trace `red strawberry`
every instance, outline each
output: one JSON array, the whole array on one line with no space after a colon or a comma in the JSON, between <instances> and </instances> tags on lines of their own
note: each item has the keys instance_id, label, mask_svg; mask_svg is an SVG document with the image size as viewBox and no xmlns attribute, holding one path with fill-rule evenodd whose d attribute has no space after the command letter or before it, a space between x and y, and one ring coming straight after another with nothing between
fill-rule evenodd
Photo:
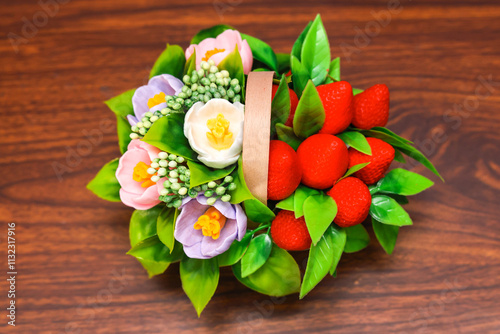
<instances>
[{"instance_id":1,"label":"red strawberry","mask_svg":"<svg viewBox=\"0 0 500 334\"><path fill-rule=\"evenodd\" d=\"M340 81L324 85L318 86L317 90L325 110L325 121L323 126L319 133L336 134L340 133L348 127L352 120L354 112L353 111L352 104L353 94L351 85L345 81Z\"/></svg>"},{"instance_id":2,"label":"red strawberry","mask_svg":"<svg viewBox=\"0 0 500 334\"><path fill-rule=\"evenodd\" d=\"M305 221L304 217L296 219L293 211L281 210L276 216L271 225L271 236L277 246L283 249L291 251L297 251L309 249L311 245L311 240Z\"/></svg>"},{"instance_id":3,"label":"red strawberry","mask_svg":"<svg viewBox=\"0 0 500 334\"><path fill-rule=\"evenodd\" d=\"M291 106L290 114L285 124L287 126L293 127L293 120L298 103L298 98L296 94L293 90L289 88ZM274 100L274 98L279 86L277 85L273 85L272 88L272 97Z\"/></svg>"},{"instance_id":4,"label":"red strawberry","mask_svg":"<svg viewBox=\"0 0 500 334\"><path fill-rule=\"evenodd\" d=\"M371 203L371 196L367 185L357 178L353 177L348 177L337 182L334 186L327 194L334 199L337 205L338 211L334 221L338 225L342 227L350 227L362 223L368 215Z\"/></svg>"},{"instance_id":5,"label":"red strawberry","mask_svg":"<svg viewBox=\"0 0 500 334\"><path fill-rule=\"evenodd\" d=\"M302 169L302 183L307 186L318 189L325 189L333 186L334 182L344 175L347 169L348 161L348 154L347 148L343 141L337 137L329 134L315 134L302 142L298 148L297 153L299 160L299 164Z\"/></svg>"},{"instance_id":6,"label":"red strawberry","mask_svg":"<svg viewBox=\"0 0 500 334\"><path fill-rule=\"evenodd\" d=\"M351 123L356 127L362 129L370 129L377 126L384 127L387 123L389 115L389 90L387 86L383 84L377 84L354 96L353 101L354 116Z\"/></svg>"},{"instance_id":7,"label":"red strawberry","mask_svg":"<svg viewBox=\"0 0 500 334\"><path fill-rule=\"evenodd\" d=\"M268 176L268 198L272 200L281 200L286 198L293 193L300 183L302 175L302 171L298 163L298 156L291 146L282 141L276 140L272 140L270 144L270 148Z\"/></svg>"},{"instance_id":8,"label":"red strawberry","mask_svg":"<svg viewBox=\"0 0 500 334\"><path fill-rule=\"evenodd\" d=\"M351 147L348 151L349 153L349 168L355 165L363 163L370 162L370 164L353 174L367 184L374 184L382 178L392 162L395 155L395 149L389 144L380 139L368 137L367 140L371 148L372 155L370 156L360 152Z\"/></svg>"}]
</instances>

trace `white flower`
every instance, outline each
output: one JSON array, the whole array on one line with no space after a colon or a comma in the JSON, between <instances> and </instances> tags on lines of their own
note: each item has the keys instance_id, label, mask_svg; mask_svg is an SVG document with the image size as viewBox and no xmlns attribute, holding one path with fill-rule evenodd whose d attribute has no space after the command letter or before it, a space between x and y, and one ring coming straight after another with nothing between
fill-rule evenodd
<instances>
[{"instance_id":1,"label":"white flower","mask_svg":"<svg viewBox=\"0 0 500 334\"><path fill-rule=\"evenodd\" d=\"M244 111L244 105L238 102L232 103L223 99L213 99L206 103L200 102L195 103L185 116L184 133L187 138L192 149L199 154L198 159L207 166L220 169L232 164L236 162L241 154L243 137Z\"/></svg>"}]
</instances>

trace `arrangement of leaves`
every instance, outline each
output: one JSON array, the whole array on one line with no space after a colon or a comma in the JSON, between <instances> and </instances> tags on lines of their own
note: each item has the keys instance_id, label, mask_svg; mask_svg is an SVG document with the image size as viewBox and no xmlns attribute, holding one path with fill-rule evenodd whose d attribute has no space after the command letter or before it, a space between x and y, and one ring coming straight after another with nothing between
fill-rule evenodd
<instances>
[{"instance_id":1,"label":"arrangement of leaves","mask_svg":"<svg viewBox=\"0 0 500 334\"><path fill-rule=\"evenodd\" d=\"M199 316L215 292L218 284L221 267L231 267L235 277L244 285L258 292L272 296L284 296L296 292L302 299L328 274L335 276L342 254L361 251L369 245L371 239L363 224L342 228L332 222L337 214L337 203L323 191L300 185L290 197L267 206L256 199L246 185L241 162L222 169L212 169L201 163L184 135L184 118L174 113L153 123L142 140L164 151L181 157L190 173L190 187L199 187L204 191L211 191L207 184L229 177L235 187L228 187L226 193L232 204L241 203L248 218L254 224L240 241L234 241L228 251L209 259L197 259L186 256L182 245L173 236L179 209L162 203L148 210L135 210L130 221L130 238L131 248L127 253L139 261L151 277L165 272L171 263L180 262L180 277L183 289L192 302ZM274 71L279 85L272 103L271 136L289 144L295 151L305 139L319 131L325 122L325 111L315 86L340 81L340 58L331 59L330 46L320 15L307 25L294 44L290 54L277 53L266 43L252 36L240 34L250 47L254 58L252 71ZM369 188L372 197L370 213L374 235L386 253L393 253L400 226L412 225L412 220L402 206L408 203L407 196L415 195L432 186L433 182L423 176L401 168L396 168L387 173L383 178ZM280 248L274 243L270 234L271 223L279 210L293 211L296 218L304 217L312 242L304 275L288 251ZM337 136L349 146L367 155L373 154L366 138L372 137L380 139L394 147L397 161L405 163L404 155L416 160L441 178L435 167L411 142L382 127L366 130L350 127ZM183 49L176 45L168 45L155 63L150 75L169 74L181 79L195 71L195 56L185 60ZM133 89L105 102L116 115L119 146L122 153L126 152L132 132L126 116L134 114L132 103ZM120 201L120 185L115 176L119 159L114 159L105 165L88 185L89 189L101 198L111 201ZM241 94L244 99L244 84L246 80L237 49L219 64L219 69L226 71L241 84ZM219 25L201 31L190 41L193 45L207 38L213 38L232 27L225 25ZM290 88L300 97L293 119L293 127L285 125L290 113ZM367 163L352 166L342 178L347 177L366 167ZM354 94L361 93L360 89L353 89Z\"/></svg>"}]
</instances>

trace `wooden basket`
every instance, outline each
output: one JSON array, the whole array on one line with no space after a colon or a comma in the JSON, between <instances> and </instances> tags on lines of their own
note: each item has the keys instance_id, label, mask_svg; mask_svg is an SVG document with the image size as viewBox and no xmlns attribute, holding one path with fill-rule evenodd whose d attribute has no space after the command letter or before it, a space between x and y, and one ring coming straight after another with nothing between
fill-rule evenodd
<instances>
[{"instance_id":1,"label":"wooden basket","mask_svg":"<svg viewBox=\"0 0 500 334\"><path fill-rule=\"evenodd\" d=\"M246 92L242 159L244 176L246 182L249 189L255 197L263 203L267 205L267 193L268 173L271 117L272 87L274 72L250 72L248 76Z\"/></svg>"}]
</instances>

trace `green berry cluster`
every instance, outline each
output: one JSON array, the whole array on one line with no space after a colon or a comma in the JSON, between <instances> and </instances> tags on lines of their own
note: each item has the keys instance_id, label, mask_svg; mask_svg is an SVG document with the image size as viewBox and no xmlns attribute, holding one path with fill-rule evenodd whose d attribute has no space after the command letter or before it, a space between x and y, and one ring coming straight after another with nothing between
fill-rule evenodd
<instances>
[{"instance_id":1,"label":"green berry cluster","mask_svg":"<svg viewBox=\"0 0 500 334\"><path fill-rule=\"evenodd\" d=\"M167 204L168 207L174 207L178 208L182 203L182 199L189 195L196 197L197 193L190 189L190 171L186 165L184 158L173 154L169 154L165 152L160 152L158 158L154 159L151 165L152 168L159 166L158 174L162 177L167 177L163 184L164 188L160 191L160 195L159 199ZM156 180L151 180L156 182L160 179Z\"/></svg>"},{"instance_id":2,"label":"green berry cluster","mask_svg":"<svg viewBox=\"0 0 500 334\"><path fill-rule=\"evenodd\" d=\"M231 199L231 195L228 194L229 191L234 191L237 187L233 180L233 176L226 176L225 178L218 181L211 181L198 187L194 187L193 189L198 189L199 191L203 191L203 195L207 198L207 204L212 205L219 199L224 202L229 202Z\"/></svg>"},{"instance_id":3,"label":"green berry cluster","mask_svg":"<svg viewBox=\"0 0 500 334\"><path fill-rule=\"evenodd\" d=\"M160 152L158 158L154 159L150 167L147 172L152 175L151 181L158 182L160 178L167 177L163 184L163 188L160 192L160 200L166 203L167 207L172 207L179 208L184 198L188 196L195 198L202 192L207 199L207 205L213 205L217 199L227 202L231 201L231 196L226 192L235 190L237 186L233 181L233 176L227 176L223 179L217 181L213 181L197 186L191 188L190 183L190 171L186 165L184 158L176 155L165 152Z\"/></svg>"},{"instance_id":4,"label":"green berry cluster","mask_svg":"<svg viewBox=\"0 0 500 334\"><path fill-rule=\"evenodd\" d=\"M147 112L139 122L131 128L132 132L129 136L133 139L142 138L156 120L171 113L183 113L187 111L197 102L207 102L212 99L217 98L225 99L233 103L241 101L241 92L242 88L238 79L231 79L228 71L224 70L220 71L212 60L202 61L200 70L193 70L191 75L185 75L183 78L184 85L181 92L174 96L165 96L167 107L158 111L153 112Z\"/></svg>"},{"instance_id":5,"label":"green berry cluster","mask_svg":"<svg viewBox=\"0 0 500 334\"><path fill-rule=\"evenodd\" d=\"M151 112L146 112L139 123L131 127L132 132L130 135L130 139L138 139L143 137L147 132L154 122L160 118L170 113L183 113L183 111L172 111L167 109L169 108L165 108L159 111Z\"/></svg>"},{"instance_id":6,"label":"green berry cluster","mask_svg":"<svg viewBox=\"0 0 500 334\"><path fill-rule=\"evenodd\" d=\"M178 98L184 99L184 106L188 109L195 103L200 101L205 103L214 98L222 98L234 103L235 102L241 102L241 87L238 79L231 79L228 71L224 70L220 71L213 61L214 60L202 61L199 71L193 70L191 75L185 75L183 78L184 86L181 93L178 94ZM176 104L171 102L171 104L175 111ZM167 106L168 104L168 96L167 99Z\"/></svg>"}]
</instances>

